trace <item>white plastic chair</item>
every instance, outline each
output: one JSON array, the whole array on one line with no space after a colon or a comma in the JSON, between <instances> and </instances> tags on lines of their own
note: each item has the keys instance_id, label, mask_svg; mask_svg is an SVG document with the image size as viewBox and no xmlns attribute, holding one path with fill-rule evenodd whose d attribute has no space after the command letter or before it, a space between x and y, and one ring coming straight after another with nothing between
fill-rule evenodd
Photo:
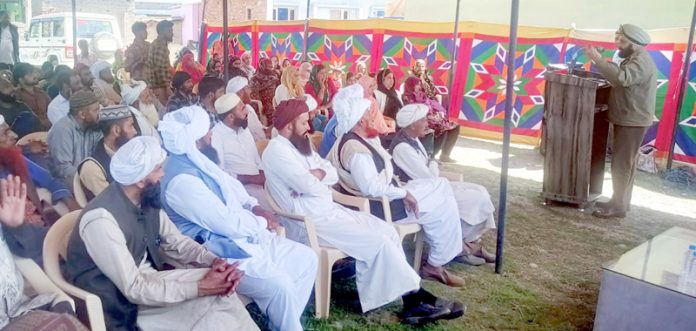
<instances>
[{"instance_id":1,"label":"white plastic chair","mask_svg":"<svg viewBox=\"0 0 696 331\"><path fill-rule=\"evenodd\" d=\"M92 331L106 331L105 321L100 298L67 282L63 276L61 271L59 262L61 257L65 259L67 254L67 247L70 236L75 226L79 220L81 210L77 210L69 213L59 219L56 223L52 225L47 234L45 239L43 248L44 270L49 279L60 289L73 296L84 301L89 319L89 326Z\"/></svg>"},{"instance_id":2,"label":"white plastic chair","mask_svg":"<svg viewBox=\"0 0 696 331\"><path fill-rule=\"evenodd\" d=\"M329 317L332 273L332 268L336 261L349 256L336 248L320 246L315 226L309 217L302 216L293 214L282 211L266 188L266 194L269 202L274 212L281 216L290 220L304 223L307 233L310 247L318 256L319 262L315 284L315 318L325 318ZM350 205L360 210L369 212L369 205L367 201L355 199L343 199L339 198L342 204ZM338 198L334 193L334 199Z\"/></svg>"},{"instance_id":3,"label":"white plastic chair","mask_svg":"<svg viewBox=\"0 0 696 331\"><path fill-rule=\"evenodd\" d=\"M72 189L76 201L81 208L83 208L87 205L88 201L87 196L84 190L79 173L76 173L73 177Z\"/></svg>"},{"instance_id":4,"label":"white plastic chair","mask_svg":"<svg viewBox=\"0 0 696 331\"><path fill-rule=\"evenodd\" d=\"M35 132L28 134L19 139L16 143L17 146L23 146L28 144L29 142L34 141L40 141L46 143L47 141L47 136L48 132Z\"/></svg>"},{"instance_id":5,"label":"white plastic chair","mask_svg":"<svg viewBox=\"0 0 696 331\"><path fill-rule=\"evenodd\" d=\"M390 200L385 196L378 198L371 198L363 196L347 187L339 180L339 185L346 191L352 193L357 198L364 199L369 206L368 200L379 201L382 205L384 213L384 220L394 226L402 242L406 236L412 234L414 235L415 246L414 255L413 268L417 273L420 269L424 244L424 234L420 225L416 223L402 224L393 222L391 213Z\"/></svg>"},{"instance_id":6,"label":"white plastic chair","mask_svg":"<svg viewBox=\"0 0 696 331\"><path fill-rule=\"evenodd\" d=\"M75 304L73 299L71 298L63 291L54 284L39 266L33 260L12 255L17 269L26 281L26 285L30 286L34 293L39 294L43 294L52 293L57 295L53 302L68 302L74 311L75 309Z\"/></svg>"}]
</instances>

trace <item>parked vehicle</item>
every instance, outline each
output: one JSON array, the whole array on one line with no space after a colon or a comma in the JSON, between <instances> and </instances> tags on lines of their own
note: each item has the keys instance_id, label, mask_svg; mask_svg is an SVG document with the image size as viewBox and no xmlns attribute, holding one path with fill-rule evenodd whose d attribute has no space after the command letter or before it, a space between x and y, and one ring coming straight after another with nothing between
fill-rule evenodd
<instances>
[{"instance_id":1,"label":"parked vehicle","mask_svg":"<svg viewBox=\"0 0 696 331\"><path fill-rule=\"evenodd\" d=\"M40 65L51 55L56 55L61 64L73 65L74 56L81 51L73 44L73 28L71 12L40 15L32 18L29 27L24 36L24 41L20 41L20 59L24 62ZM90 50L99 58L110 62L113 61L115 51L123 46L119 24L114 16L100 14L84 13L78 13L76 21L77 29L77 41L84 39L90 43Z\"/></svg>"}]
</instances>

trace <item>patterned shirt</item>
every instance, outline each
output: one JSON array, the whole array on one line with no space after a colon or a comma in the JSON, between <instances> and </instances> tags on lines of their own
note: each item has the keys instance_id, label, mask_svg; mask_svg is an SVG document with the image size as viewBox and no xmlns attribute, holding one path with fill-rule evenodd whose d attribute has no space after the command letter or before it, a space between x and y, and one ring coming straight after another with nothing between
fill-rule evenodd
<instances>
[{"instance_id":1,"label":"patterned shirt","mask_svg":"<svg viewBox=\"0 0 696 331\"><path fill-rule=\"evenodd\" d=\"M148 61L147 61L149 68L149 86L154 89L161 88L168 88L171 80L171 66L169 56L168 42L156 38L152 43L148 53Z\"/></svg>"},{"instance_id":2,"label":"patterned shirt","mask_svg":"<svg viewBox=\"0 0 696 331\"><path fill-rule=\"evenodd\" d=\"M125 60L123 68L128 72L132 72L135 66L141 63L146 63L148 58L149 51L151 47L150 43L146 41L139 41L135 40L126 50L124 56Z\"/></svg>"},{"instance_id":3,"label":"patterned shirt","mask_svg":"<svg viewBox=\"0 0 696 331\"><path fill-rule=\"evenodd\" d=\"M169 98L166 109L167 112L171 112L188 106L197 105L199 101L199 97L194 95L185 95L178 91Z\"/></svg>"}]
</instances>

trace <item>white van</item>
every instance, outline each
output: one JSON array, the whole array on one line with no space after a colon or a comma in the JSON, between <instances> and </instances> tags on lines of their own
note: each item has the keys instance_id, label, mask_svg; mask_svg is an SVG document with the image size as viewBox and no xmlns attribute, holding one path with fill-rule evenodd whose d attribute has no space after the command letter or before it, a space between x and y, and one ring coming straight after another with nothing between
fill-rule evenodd
<instances>
[{"instance_id":1,"label":"white van","mask_svg":"<svg viewBox=\"0 0 696 331\"><path fill-rule=\"evenodd\" d=\"M32 18L28 29L24 35L24 40L20 42L20 61L39 65L48 60L49 55L56 55L61 64L73 65L75 53L79 54L79 49L73 45L72 12L65 12L40 15ZM77 25L77 40L86 39L90 44L91 51L99 58L111 62L114 56L114 52L122 47L121 30L115 17L110 15L83 13L78 12L76 21Z\"/></svg>"}]
</instances>

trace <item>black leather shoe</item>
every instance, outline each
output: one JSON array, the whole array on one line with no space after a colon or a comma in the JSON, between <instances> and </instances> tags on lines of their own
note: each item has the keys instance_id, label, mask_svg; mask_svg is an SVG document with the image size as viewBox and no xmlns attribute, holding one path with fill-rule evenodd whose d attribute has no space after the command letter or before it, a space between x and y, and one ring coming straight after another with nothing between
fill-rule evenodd
<instances>
[{"instance_id":1,"label":"black leather shoe","mask_svg":"<svg viewBox=\"0 0 696 331\"><path fill-rule=\"evenodd\" d=\"M432 323L438 320L443 319L448 316L452 313L449 308L443 307L438 307L431 304L426 304L424 303L408 311L404 312L401 321L401 323L408 325L415 326L420 326L425 324Z\"/></svg>"},{"instance_id":2,"label":"black leather shoe","mask_svg":"<svg viewBox=\"0 0 696 331\"><path fill-rule=\"evenodd\" d=\"M621 211L611 208L609 209L599 209L593 212L592 214L594 217L606 219L617 218L624 218L626 217L626 213L625 211Z\"/></svg>"},{"instance_id":3,"label":"black leather shoe","mask_svg":"<svg viewBox=\"0 0 696 331\"><path fill-rule=\"evenodd\" d=\"M459 302L446 300L447 299L438 298L435 304L436 307L442 307L446 308L450 310L450 314L441 318L446 320L450 320L458 318L464 315L467 309L467 307Z\"/></svg>"}]
</instances>

